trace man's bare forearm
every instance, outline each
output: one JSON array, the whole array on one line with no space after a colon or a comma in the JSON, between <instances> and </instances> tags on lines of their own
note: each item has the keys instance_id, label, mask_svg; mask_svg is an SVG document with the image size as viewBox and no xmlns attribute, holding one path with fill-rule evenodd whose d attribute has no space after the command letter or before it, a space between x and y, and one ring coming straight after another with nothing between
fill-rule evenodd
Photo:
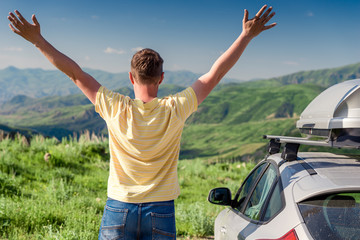
<instances>
[{"instance_id":1,"label":"man's bare forearm","mask_svg":"<svg viewBox=\"0 0 360 240\"><path fill-rule=\"evenodd\" d=\"M42 37L41 37L38 42L34 43L34 46L37 47L42 54L57 68L64 73L72 80L75 82L78 76L81 74L82 70L76 62L75 62L64 54L59 51L50 44L47 40Z\"/></svg>"},{"instance_id":2,"label":"man's bare forearm","mask_svg":"<svg viewBox=\"0 0 360 240\"><path fill-rule=\"evenodd\" d=\"M11 30L36 46L45 57L57 68L68 76L81 90L89 99L94 105L95 101L97 92L101 85L92 77L81 69L79 65L70 58L65 55L59 51L54 47L41 35L40 30L40 25L35 16L35 15L32 16L33 24L29 23L17 10L14 14L10 12L8 18L11 23L9 26Z\"/></svg>"},{"instance_id":3,"label":"man's bare forearm","mask_svg":"<svg viewBox=\"0 0 360 240\"><path fill-rule=\"evenodd\" d=\"M265 13L264 12L267 6L265 5L256 15L253 20L249 21L248 16L248 12L246 9L244 13L243 26L243 30L239 37L235 40L233 44L227 49L225 53L221 55L213 65L209 72L213 74L214 78L214 82L218 83L221 79L234 65L239 59L247 46L252 39L258 35L263 31L272 28L277 24L272 24L268 26L264 25L273 17L275 13L270 14L272 7L268 8L268 9ZM265 15L261 16L263 14Z\"/></svg>"},{"instance_id":4,"label":"man's bare forearm","mask_svg":"<svg viewBox=\"0 0 360 240\"><path fill-rule=\"evenodd\" d=\"M248 12L246 9L244 13L243 24L243 30L239 37L235 40L233 44L221 55L212 66L209 72L200 77L192 86L196 94L199 104L205 99L212 90L220 81L225 75L234 65L239 59L247 46L252 39L258 35L263 31L271 28L275 26L275 23L265 26L270 19L274 16L274 13L270 13L272 9L271 6L264 14L264 12L267 7L266 5L260 9L260 10L253 19L249 20L248 17Z\"/></svg>"},{"instance_id":5,"label":"man's bare forearm","mask_svg":"<svg viewBox=\"0 0 360 240\"><path fill-rule=\"evenodd\" d=\"M45 57L57 68L68 76L81 90L89 99L94 105L95 103L96 93L98 89L102 86L91 76L83 71L77 63L67 56L59 51L54 47L45 39L42 36L39 41L34 44Z\"/></svg>"},{"instance_id":6,"label":"man's bare forearm","mask_svg":"<svg viewBox=\"0 0 360 240\"><path fill-rule=\"evenodd\" d=\"M246 34L241 34L233 43L215 62L212 66L209 72L213 77L214 78L212 81L213 85L214 88L225 75L236 63L237 62L252 39L252 38L245 35Z\"/></svg>"}]
</instances>

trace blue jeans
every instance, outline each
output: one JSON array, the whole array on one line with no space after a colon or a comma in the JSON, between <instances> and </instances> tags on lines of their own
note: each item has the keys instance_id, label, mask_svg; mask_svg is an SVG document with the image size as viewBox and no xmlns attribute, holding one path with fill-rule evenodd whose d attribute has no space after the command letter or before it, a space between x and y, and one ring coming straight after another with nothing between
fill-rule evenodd
<instances>
[{"instance_id":1,"label":"blue jeans","mask_svg":"<svg viewBox=\"0 0 360 240\"><path fill-rule=\"evenodd\" d=\"M105 206L100 228L99 233L99 240L107 240L124 239L128 240L137 239L146 240L150 239L157 240L161 240L176 239L175 212L174 205L174 201L155 202L143 203L127 203L108 198Z\"/></svg>"}]
</instances>

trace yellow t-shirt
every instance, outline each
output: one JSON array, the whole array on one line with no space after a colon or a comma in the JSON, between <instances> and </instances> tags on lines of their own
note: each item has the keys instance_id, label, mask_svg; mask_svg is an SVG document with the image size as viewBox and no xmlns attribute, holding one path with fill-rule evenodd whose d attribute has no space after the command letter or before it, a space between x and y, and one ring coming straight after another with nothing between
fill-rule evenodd
<instances>
[{"instance_id":1,"label":"yellow t-shirt","mask_svg":"<svg viewBox=\"0 0 360 240\"><path fill-rule=\"evenodd\" d=\"M108 197L124 202L135 203L174 200L180 193L177 174L177 164L180 148L180 140L185 121L196 110L198 105L195 93L191 87L177 94L160 99L156 98L149 102L145 103L138 99L132 99L126 96L110 91L104 87L100 87L97 93L96 100L95 109L106 122L109 134L110 164L110 169L108 183Z\"/></svg>"}]
</instances>

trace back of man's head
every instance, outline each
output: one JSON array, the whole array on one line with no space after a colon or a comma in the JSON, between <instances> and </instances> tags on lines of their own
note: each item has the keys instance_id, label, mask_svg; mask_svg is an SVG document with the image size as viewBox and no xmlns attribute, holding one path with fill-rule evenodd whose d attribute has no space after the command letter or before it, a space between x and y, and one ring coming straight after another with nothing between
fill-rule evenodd
<instances>
[{"instance_id":1,"label":"back of man's head","mask_svg":"<svg viewBox=\"0 0 360 240\"><path fill-rule=\"evenodd\" d=\"M135 53L131 61L131 72L135 79L139 84L149 85L150 84L156 84L161 78L163 71L163 60L159 54L155 51L151 49L147 48L139 51Z\"/></svg>"}]
</instances>

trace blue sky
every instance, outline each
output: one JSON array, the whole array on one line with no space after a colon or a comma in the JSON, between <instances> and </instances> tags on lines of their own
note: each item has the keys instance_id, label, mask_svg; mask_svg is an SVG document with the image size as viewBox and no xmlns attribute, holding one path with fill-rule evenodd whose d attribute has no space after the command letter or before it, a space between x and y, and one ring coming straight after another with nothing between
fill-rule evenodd
<instances>
[{"instance_id":1,"label":"blue sky","mask_svg":"<svg viewBox=\"0 0 360 240\"><path fill-rule=\"evenodd\" d=\"M241 32L243 10L248 9L252 18L264 3L274 7L276 14L271 22L278 22L276 27L263 33L252 41L239 61L226 77L248 80L255 78L270 78L300 71L337 67L360 62L360 23L359 18L360 0L304 0L300 1L280 0L259 1L255 0L186 0L182 1L108 0L91 1L77 0L0 0L0 69L8 67L54 69L37 50L21 38L9 30L7 17L8 12L18 9L28 20L34 12L40 23L43 36L57 48L78 62L80 66L114 72L129 72L130 59L137 48L149 47L157 50L165 60L164 66L165 70L187 70L199 73L205 73L220 54L225 51Z\"/></svg>"}]
</instances>

